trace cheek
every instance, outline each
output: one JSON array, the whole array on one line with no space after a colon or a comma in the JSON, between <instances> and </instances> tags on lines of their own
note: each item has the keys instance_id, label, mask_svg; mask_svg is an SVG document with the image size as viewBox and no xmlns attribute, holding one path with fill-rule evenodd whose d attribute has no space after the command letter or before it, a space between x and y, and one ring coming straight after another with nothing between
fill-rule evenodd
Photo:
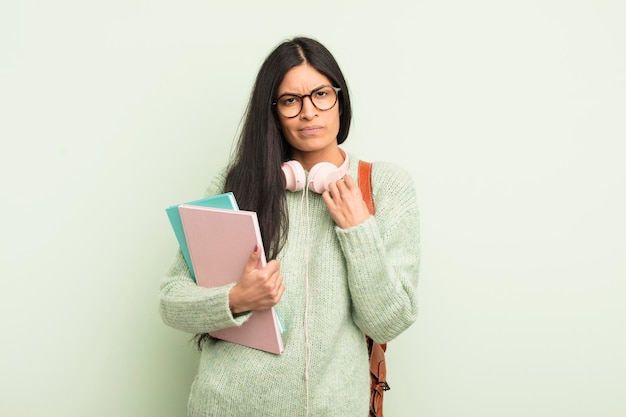
<instances>
[{"instance_id":1,"label":"cheek","mask_svg":"<svg viewBox=\"0 0 626 417\"><path fill-rule=\"evenodd\" d=\"M284 138L290 143L291 143L296 133L296 129L289 122L281 121L279 125L282 131Z\"/></svg>"},{"instance_id":2,"label":"cheek","mask_svg":"<svg viewBox=\"0 0 626 417\"><path fill-rule=\"evenodd\" d=\"M340 114L338 110L333 116L332 121L333 122L331 122L334 127L335 133L338 133L340 126Z\"/></svg>"}]
</instances>

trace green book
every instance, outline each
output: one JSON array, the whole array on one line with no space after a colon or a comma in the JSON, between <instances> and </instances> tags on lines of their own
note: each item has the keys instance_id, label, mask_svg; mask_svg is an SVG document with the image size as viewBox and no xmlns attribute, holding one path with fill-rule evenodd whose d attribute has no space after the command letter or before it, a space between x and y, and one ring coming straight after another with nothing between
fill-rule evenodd
<instances>
[{"instance_id":1,"label":"green book","mask_svg":"<svg viewBox=\"0 0 626 417\"><path fill-rule=\"evenodd\" d=\"M195 276L183 227L179 211L179 206L183 203L166 207L166 212L176 237L185 260L193 278L195 281ZM188 202L183 204L225 209L239 210L238 205L232 192L228 192L226 193L204 198L197 200Z\"/></svg>"}]
</instances>

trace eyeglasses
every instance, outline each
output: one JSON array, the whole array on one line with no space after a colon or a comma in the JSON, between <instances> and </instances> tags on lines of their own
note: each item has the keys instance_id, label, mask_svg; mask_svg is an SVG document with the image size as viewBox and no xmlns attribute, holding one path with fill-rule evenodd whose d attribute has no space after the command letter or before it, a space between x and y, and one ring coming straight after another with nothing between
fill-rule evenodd
<instances>
[{"instance_id":1,"label":"eyeglasses","mask_svg":"<svg viewBox=\"0 0 626 417\"><path fill-rule=\"evenodd\" d=\"M334 107L337 102L338 94L341 89L336 87L328 86L321 86L316 88L306 95L286 94L281 95L273 104L277 109L280 115L287 118L293 118L297 116L301 113L303 106L303 101L305 97L309 97L314 107L321 111L329 110Z\"/></svg>"}]
</instances>

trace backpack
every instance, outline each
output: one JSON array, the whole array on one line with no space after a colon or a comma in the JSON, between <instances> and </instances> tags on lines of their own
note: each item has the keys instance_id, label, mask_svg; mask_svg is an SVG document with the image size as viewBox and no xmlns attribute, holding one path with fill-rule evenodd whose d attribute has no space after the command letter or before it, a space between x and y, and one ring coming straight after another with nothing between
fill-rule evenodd
<instances>
[{"instance_id":1,"label":"backpack","mask_svg":"<svg viewBox=\"0 0 626 417\"><path fill-rule=\"evenodd\" d=\"M386 344L379 344L375 342L367 335L366 340L370 361L370 406L369 417L383 417L383 393L390 389L386 379L386 371L385 358ZM359 160L358 177L358 184L370 214L374 214L375 210L371 186L371 173L372 163Z\"/></svg>"}]
</instances>

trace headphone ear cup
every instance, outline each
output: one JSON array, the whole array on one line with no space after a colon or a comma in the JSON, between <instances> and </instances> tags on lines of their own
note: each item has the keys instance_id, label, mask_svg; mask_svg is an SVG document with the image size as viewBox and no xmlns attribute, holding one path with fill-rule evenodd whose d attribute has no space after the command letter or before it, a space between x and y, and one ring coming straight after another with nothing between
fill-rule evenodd
<instances>
[{"instance_id":1,"label":"headphone ear cup","mask_svg":"<svg viewBox=\"0 0 626 417\"><path fill-rule=\"evenodd\" d=\"M294 192L302 190L306 181L306 176L303 168L300 163L294 160L293 160L282 163L282 169L285 180L285 188L290 191Z\"/></svg>"},{"instance_id":2,"label":"headphone ear cup","mask_svg":"<svg viewBox=\"0 0 626 417\"><path fill-rule=\"evenodd\" d=\"M313 191L319 194L321 194L328 189L330 183L334 182L342 178L343 174L334 164L327 162L320 162L313 167L309 173L308 180L308 187Z\"/></svg>"}]
</instances>

